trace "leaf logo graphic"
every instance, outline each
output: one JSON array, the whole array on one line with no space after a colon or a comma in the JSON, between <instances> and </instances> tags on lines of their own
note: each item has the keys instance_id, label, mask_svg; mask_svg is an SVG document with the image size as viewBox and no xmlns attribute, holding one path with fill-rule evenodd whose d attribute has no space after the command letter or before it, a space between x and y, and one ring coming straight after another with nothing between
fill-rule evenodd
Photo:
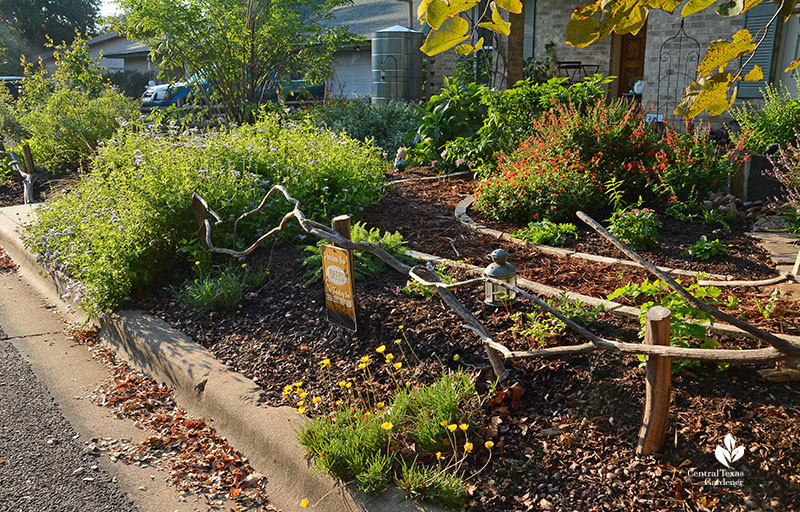
<instances>
[{"instance_id":1,"label":"leaf logo graphic","mask_svg":"<svg viewBox=\"0 0 800 512\"><path fill-rule=\"evenodd\" d=\"M735 440L731 434L727 434L723 441L724 447L719 445L716 447L715 454L716 459L723 465L729 469L731 469L730 464L740 459L744 454L744 450L743 446L735 447Z\"/></svg>"}]
</instances>

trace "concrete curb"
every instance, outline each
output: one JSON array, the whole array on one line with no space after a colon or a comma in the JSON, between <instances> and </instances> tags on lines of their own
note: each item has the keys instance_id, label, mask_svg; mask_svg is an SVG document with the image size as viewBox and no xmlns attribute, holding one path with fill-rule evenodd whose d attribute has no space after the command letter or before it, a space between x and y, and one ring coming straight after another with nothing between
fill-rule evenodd
<instances>
[{"instance_id":1,"label":"concrete curb","mask_svg":"<svg viewBox=\"0 0 800 512\"><path fill-rule=\"evenodd\" d=\"M141 311L122 311L99 321L103 341L125 358L137 369L174 388L178 400L193 413L207 417L215 429L246 455L254 468L267 476L267 493L273 505L285 511L300 511L300 500L308 498L314 509L329 512L367 511L372 512L437 512L446 510L436 506L403 499L401 491L391 489L376 497L358 491L354 484L344 485L313 471L295 437L295 433L304 420L291 408L259 406L259 386L217 361L210 352L164 322ZM36 257L24 248L17 229L30 219L35 206L26 205L0 209L0 244L19 267L20 272L34 289L55 304L63 303L60 298L65 289L66 280L54 273L48 273L39 266ZM88 322L88 316L79 310L70 313L77 322Z\"/></svg>"}]
</instances>

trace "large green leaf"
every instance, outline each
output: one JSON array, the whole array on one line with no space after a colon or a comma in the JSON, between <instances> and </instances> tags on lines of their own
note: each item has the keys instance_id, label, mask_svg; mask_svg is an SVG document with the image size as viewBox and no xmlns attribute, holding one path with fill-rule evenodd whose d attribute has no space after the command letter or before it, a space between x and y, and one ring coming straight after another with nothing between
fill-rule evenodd
<instances>
[{"instance_id":1,"label":"large green leaf","mask_svg":"<svg viewBox=\"0 0 800 512\"><path fill-rule=\"evenodd\" d=\"M648 8L653 9L659 9L667 12L671 15L675 10L682 2L684 0L646 0L642 5Z\"/></svg>"},{"instance_id":2,"label":"large green leaf","mask_svg":"<svg viewBox=\"0 0 800 512\"><path fill-rule=\"evenodd\" d=\"M727 72L721 72L709 78L702 78L688 86L680 103L675 110L675 114L693 118L706 110L712 116L722 114L735 100L735 95L729 100L727 96L727 92L732 82L732 75Z\"/></svg>"},{"instance_id":3,"label":"large green leaf","mask_svg":"<svg viewBox=\"0 0 800 512\"><path fill-rule=\"evenodd\" d=\"M484 41L484 37L481 37L474 46L470 44L462 44L458 46L454 50L456 54L461 55L468 55L477 51L481 49L483 45Z\"/></svg>"},{"instance_id":4,"label":"large green leaf","mask_svg":"<svg viewBox=\"0 0 800 512\"><path fill-rule=\"evenodd\" d=\"M639 32L646 22L648 13L646 8L639 6L635 6L626 17L623 18L617 25L614 31L619 34L627 34L629 33L635 35Z\"/></svg>"},{"instance_id":5,"label":"large green leaf","mask_svg":"<svg viewBox=\"0 0 800 512\"><path fill-rule=\"evenodd\" d=\"M599 22L594 18L581 17L573 12L572 18L568 23L566 29L566 43L577 48L582 48L587 46L595 41L599 38Z\"/></svg>"},{"instance_id":6,"label":"large green leaf","mask_svg":"<svg viewBox=\"0 0 800 512\"><path fill-rule=\"evenodd\" d=\"M730 62L754 50L756 46L753 40L752 36L748 30L742 29L734 34L731 42L727 41L717 41L710 43L706 53L697 69L699 75L704 76L709 75L718 68L721 70Z\"/></svg>"},{"instance_id":7,"label":"large green leaf","mask_svg":"<svg viewBox=\"0 0 800 512\"><path fill-rule=\"evenodd\" d=\"M519 14L522 12L523 6L521 0L495 0L498 7L506 10L512 13Z\"/></svg>"},{"instance_id":8,"label":"large green leaf","mask_svg":"<svg viewBox=\"0 0 800 512\"><path fill-rule=\"evenodd\" d=\"M433 30L438 30L448 17L449 11L449 5L440 0L432 0L428 5L426 10L425 19Z\"/></svg>"},{"instance_id":9,"label":"large green leaf","mask_svg":"<svg viewBox=\"0 0 800 512\"><path fill-rule=\"evenodd\" d=\"M450 49L467 39L470 27L468 22L463 18L459 16L455 16L446 20L438 30L433 30L429 33L425 42L420 50L427 55L432 56Z\"/></svg>"},{"instance_id":10,"label":"large green leaf","mask_svg":"<svg viewBox=\"0 0 800 512\"><path fill-rule=\"evenodd\" d=\"M511 27L511 23L504 20L500 14L494 1L490 5L492 13L491 16L491 22L482 22L478 24L479 27L488 29L506 36L510 36Z\"/></svg>"},{"instance_id":11,"label":"large green leaf","mask_svg":"<svg viewBox=\"0 0 800 512\"><path fill-rule=\"evenodd\" d=\"M763 70L759 65L755 65L753 69L744 76L743 81L759 81L764 79Z\"/></svg>"},{"instance_id":12,"label":"large green leaf","mask_svg":"<svg viewBox=\"0 0 800 512\"><path fill-rule=\"evenodd\" d=\"M712 5L717 0L691 0L685 4L681 12L681 16L685 17L703 10Z\"/></svg>"}]
</instances>

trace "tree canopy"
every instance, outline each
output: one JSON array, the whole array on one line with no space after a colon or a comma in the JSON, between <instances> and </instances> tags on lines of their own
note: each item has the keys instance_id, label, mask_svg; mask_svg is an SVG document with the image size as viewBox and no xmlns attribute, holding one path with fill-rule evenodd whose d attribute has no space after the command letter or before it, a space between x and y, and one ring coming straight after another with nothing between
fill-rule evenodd
<instances>
[{"instance_id":1,"label":"tree canopy","mask_svg":"<svg viewBox=\"0 0 800 512\"><path fill-rule=\"evenodd\" d=\"M16 74L20 71L19 56L26 51L36 54L44 50L48 37L57 43L63 41L70 42L75 36L75 31L91 33L95 27L95 21L99 11L100 0L0 0L0 73Z\"/></svg>"},{"instance_id":2,"label":"tree canopy","mask_svg":"<svg viewBox=\"0 0 800 512\"><path fill-rule=\"evenodd\" d=\"M221 103L229 119L238 123L250 121L254 107L260 103L266 92L274 89L290 75L318 82L327 78L335 48L353 37L346 28L331 28L324 25L333 8L346 4L348 0L118 0L125 16L117 28L128 37L147 43L151 48L151 56L162 70L178 69L209 84L217 102Z\"/></svg>"}]
</instances>

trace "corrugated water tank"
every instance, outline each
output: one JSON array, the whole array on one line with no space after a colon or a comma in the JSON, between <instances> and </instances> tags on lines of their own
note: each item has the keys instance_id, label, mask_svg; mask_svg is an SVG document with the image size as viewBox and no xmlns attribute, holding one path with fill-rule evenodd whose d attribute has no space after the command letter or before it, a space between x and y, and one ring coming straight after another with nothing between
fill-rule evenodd
<instances>
[{"instance_id":1,"label":"corrugated water tank","mask_svg":"<svg viewBox=\"0 0 800 512\"><path fill-rule=\"evenodd\" d=\"M415 100L421 99L423 79L422 72L422 61L423 55L419 49L423 45L424 34L415 30L400 26L395 26L375 32L371 45L372 57L372 103L384 103L392 99Z\"/></svg>"}]
</instances>

